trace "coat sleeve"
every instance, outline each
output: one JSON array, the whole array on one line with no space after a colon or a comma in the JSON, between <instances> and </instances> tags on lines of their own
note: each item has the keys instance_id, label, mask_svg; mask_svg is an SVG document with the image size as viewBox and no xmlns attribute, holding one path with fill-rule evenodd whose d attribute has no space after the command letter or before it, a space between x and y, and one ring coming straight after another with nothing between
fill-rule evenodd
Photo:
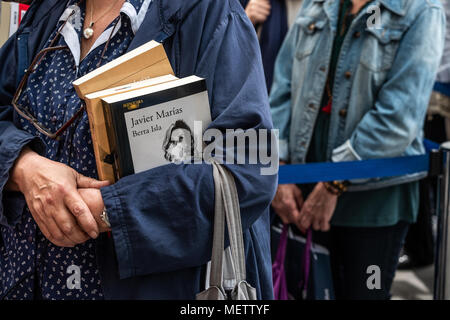
<instances>
[{"instance_id":1,"label":"coat sleeve","mask_svg":"<svg viewBox=\"0 0 450 320\"><path fill-rule=\"evenodd\" d=\"M363 159L396 157L403 155L407 147L417 138L422 128L431 93L442 54L444 45L445 33L445 17L442 9L436 6L430 6L416 18L412 25L402 38L393 66L389 72L387 81L383 85L379 92L375 105L363 118L356 128L351 137L349 147L352 146L354 150L348 154L356 154Z\"/></svg>"},{"instance_id":2,"label":"coat sleeve","mask_svg":"<svg viewBox=\"0 0 450 320\"><path fill-rule=\"evenodd\" d=\"M294 61L294 57L296 49L298 36L298 26L294 25L290 30L287 35L280 50L276 60L274 72L274 79L270 96L270 104L274 125L274 127L280 129L280 137L279 146L280 160L289 161L289 137L291 118L291 112L292 108L291 103L291 88L292 68Z\"/></svg>"},{"instance_id":3,"label":"coat sleeve","mask_svg":"<svg viewBox=\"0 0 450 320\"><path fill-rule=\"evenodd\" d=\"M211 165L205 164L178 165L172 164L123 178L115 184L102 189L102 194L112 227L112 233L118 262L120 277L124 278L160 272L167 272L204 265L210 259L212 246L212 226L214 211L214 189ZM211 28L201 27L202 23L198 21L185 22L186 27L181 29L202 39L196 52L197 46L182 56L186 59L193 51L198 58L191 62L195 66L195 74L207 78L213 122L210 127L220 129L271 129L272 125L258 42L253 27L242 10L231 11L221 20L216 20L219 5L235 1L209 1L210 6L208 14L210 19L203 24L215 22ZM239 195L243 228L248 229L262 214L266 214L276 189L277 175L261 175L261 165L228 165L235 178ZM191 39L187 35L181 41L181 47L188 42L194 43L196 39ZM201 21L196 12L191 12L192 19Z\"/></svg>"},{"instance_id":4,"label":"coat sleeve","mask_svg":"<svg viewBox=\"0 0 450 320\"><path fill-rule=\"evenodd\" d=\"M17 43L17 38L13 35L0 50L0 59L1 63L0 70L0 225L8 227L14 226L19 221L25 206L25 201L23 196L19 193L5 191L5 186L9 178L9 173L24 146L29 146L34 150L42 154L44 150L43 142L38 138L16 127L13 122L13 108L10 104L16 88L17 54L18 56Z\"/></svg>"}]
</instances>

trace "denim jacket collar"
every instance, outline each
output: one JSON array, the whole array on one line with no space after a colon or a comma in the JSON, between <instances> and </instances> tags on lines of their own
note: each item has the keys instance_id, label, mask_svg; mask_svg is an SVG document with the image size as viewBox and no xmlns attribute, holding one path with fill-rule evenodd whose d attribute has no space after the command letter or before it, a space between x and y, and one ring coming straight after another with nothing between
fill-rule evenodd
<instances>
[{"instance_id":1,"label":"denim jacket collar","mask_svg":"<svg viewBox=\"0 0 450 320\"><path fill-rule=\"evenodd\" d=\"M374 1L375 6L378 2L380 3L387 9L398 15L403 16L406 14L406 0L376 0L378 1ZM316 2L329 2L329 5L326 6L325 9L330 20L332 21L338 17L333 17L335 16L335 12L337 12L333 6L333 5L337 5L340 1L328 0L313 0Z\"/></svg>"},{"instance_id":2,"label":"denim jacket collar","mask_svg":"<svg viewBox=\"0 0 450 320\"><path fill-rule=\"evenodd\" d=\"M389 10L398 15L403 16L406 14L406 1L404 0L379 0L380 3Z\"/></svg>"}]
</instances>

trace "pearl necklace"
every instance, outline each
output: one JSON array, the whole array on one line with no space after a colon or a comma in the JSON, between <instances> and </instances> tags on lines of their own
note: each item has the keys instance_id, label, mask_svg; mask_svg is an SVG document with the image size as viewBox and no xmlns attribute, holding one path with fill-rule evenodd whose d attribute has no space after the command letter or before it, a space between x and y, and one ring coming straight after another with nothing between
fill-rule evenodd
<instances>
[{"instance_id":1,"label":"pearl necklace","mask_svg":"<svg viewBox=\"0 0 450 320\"><path fill-rule=\"evenodd\" d=\"M93 21L93 7L92 0L90 1L91 5L90 16L90 21L91 21L88 27L86 27L83 31L83 35L85 39L90 39L94 34L93 25L101 19L114 8L118 1L119 0L114 1L114 2L110 8L103 13L100 17L95 20L97 21Z\"/></svg>"}]
</instances>

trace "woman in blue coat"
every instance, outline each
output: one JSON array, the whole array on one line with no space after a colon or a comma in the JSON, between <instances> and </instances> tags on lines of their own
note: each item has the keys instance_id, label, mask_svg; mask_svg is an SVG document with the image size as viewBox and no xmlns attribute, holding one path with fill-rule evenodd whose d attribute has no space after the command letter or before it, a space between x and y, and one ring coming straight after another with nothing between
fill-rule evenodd
<instances>
[{"instance_id":1,"label":"woman in blue coat","mask_svg":"<svg viewBox=\"0 0 450 320\"><path fill-rule=\"evenodd\" d=\"M43 0L33 2L16 34L10 38L0 51L0 222L0 299L192 299L204 286L205 266L211 256L214 191L211 166L207 165L169 165L126 177L111 185L98 181L90 138L87 115L82 112L55 140L42 131L56 132L80 109L81 103L71 84L77 78L151 40L162 41L177 77L184 77L194 74L207 79L214 128L271 129L272 125L258 44L253 28L238 0L96 0ZM276 175L260 175L260 165L228 165L235 178L239 193L246 254L247 280L257 289L258 297L267 299L272 297L268 207L276 189ZM12 106L12 99L27 68L41 49L65 45L67 48L48 52L31 73L16 103L38 119L34 124L18 114ZM101 231L108 230L106 222L100 218L104 207L111 227L111 236ZM71 281L78 271L81 281Z\"/></svg>"}]
</instances>

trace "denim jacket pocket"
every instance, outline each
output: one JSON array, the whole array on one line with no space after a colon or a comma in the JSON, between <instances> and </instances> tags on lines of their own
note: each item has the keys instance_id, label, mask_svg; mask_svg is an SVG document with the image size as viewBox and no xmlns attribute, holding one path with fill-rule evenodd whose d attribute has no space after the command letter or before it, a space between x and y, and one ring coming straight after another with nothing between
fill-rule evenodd
<instances>
[{"instance_id":1,"label":"denim jacket pocket","mask_svg":"<svg viewBox=\"0 0 450 320\"><path fill-rule=\"evenodd\" d=\"M376 72L388 71L392 66L399 45L399 41L403 35L403 31L399 29L393 29L383 28L379 29L371 28L366 30L366 37L364 46L361 55L360 63L370 70Z\"/></svg>"},{"instance_id":2,"label":"denim jacket pocket","mask_svg":"<svg viewBox=\"0 0 450 320\"><path fill-rule=\"evenodd\" d=\"M299 27L299 37L303 37L302 41L298 41L299 45L301 42L301 46L297 47L296 55L297 60L301 60L306 57L312 54L313 51L316 47L317 41L321 31L324 27L326 23L326 20L318 20L317 18L304 16L297 17L296 23Z\"/></svg>"}]
</instances>

